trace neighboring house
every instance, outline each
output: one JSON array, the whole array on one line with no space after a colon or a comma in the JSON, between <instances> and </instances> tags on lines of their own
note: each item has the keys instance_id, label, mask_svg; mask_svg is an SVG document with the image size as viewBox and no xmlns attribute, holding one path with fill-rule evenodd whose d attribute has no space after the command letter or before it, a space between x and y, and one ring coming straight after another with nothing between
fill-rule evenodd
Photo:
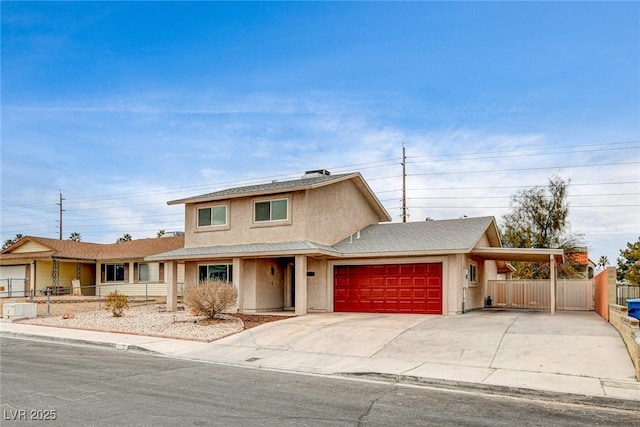
<instances>
[{"instance_id":1,"label":"neighboring house","mask_svg":"<svg viewBox=\"0 0 640 427\"><path fill-rule=\"evenodd\" d=\"M307 172L301 179L233 188L167 203L185 205L185 244L183 248L147 257L147 261L165 262L168 277L167 310L176 310L178 266L184 265L184 286L194 285L209 277L232 282L239 292L237 311L250 313L294 309L296 313L340 311L403 313L454 314L483 306L487 281L496 278L499 273L509 274L508 260L549 262L555 270L555 263L562 260L562 250L502 248L496 223L493 217L387 224L392 219L359 173L332 175L325 170Z\"/></svg>"},{"instance_id":2,"label":"neighboring house","mask_svg":"<svg viewBox=\"0 0 640 427\"><path fill-rule=\"evenodd\" d=\"M179 248L184 245L184 236L171 236L156 238L142 239L110 244L89 243L29 236L23 238L0 253L0 296L20 297L44 294L47 289L56 294L66 294L73 293L72 284L74 280L83 295L107 294L115 290L129 296L162 296L166 294L167 285L165 279L163 262L147 262L143 259L147 256Z\"/></svg>"},{"instance_id":3,"label":"neighboring house","mask_svg":"<svg viewBox=\"0 0 640 427\"><path fill-rule=\"evenodd\" d=\"M596 268L596 264L589 258L587 249L585 248L580 251L566 254L567 256L573 259L577 264L576 269L582 274L582 278L589 279L593 278Z\"/></svg>"}]
</instances>

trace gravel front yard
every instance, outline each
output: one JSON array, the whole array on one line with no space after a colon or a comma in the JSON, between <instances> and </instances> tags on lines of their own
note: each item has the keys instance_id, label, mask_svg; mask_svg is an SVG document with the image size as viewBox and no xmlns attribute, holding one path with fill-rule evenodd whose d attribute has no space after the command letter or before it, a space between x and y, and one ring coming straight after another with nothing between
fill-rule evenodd
<instances>
[{"instance_id":1,"label":"gravel front yard","mask_svg":"<svg viewBox=\"0 0 640 427\"><path fill-rule=\"evenodd\" d=\"M191 315L183 310L167 312L165 303L140 304L136 305L130 302L130 308L126 309L123 317L113 317L110 311L98 309L98 302L86 302L58 303L50 305L50 315L46 315L47 311L46 304L38 304L38 318L19 320L23 323L92 330L129 333L143 335L204 341L212 341L264 323L285 319L287 316L259 315L224 314L215 319L207 319L202 316Z\"/></svg>"}]
</instances>

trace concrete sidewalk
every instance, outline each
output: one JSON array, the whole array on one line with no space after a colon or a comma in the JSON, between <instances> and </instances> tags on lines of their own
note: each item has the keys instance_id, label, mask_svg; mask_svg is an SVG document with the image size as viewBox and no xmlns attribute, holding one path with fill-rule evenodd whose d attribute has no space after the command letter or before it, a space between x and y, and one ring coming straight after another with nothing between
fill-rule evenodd
<instances>
[{"instance_id":1,"label":"concrete sidewalk","mask_svg":"<svg viewBox=\"0 0 640 427\"><path fill-rule=\"evenodd\" d=\"M544 312L492 311L476 311L459 316L400 315L345 313L312 314L266 324L211 343L49 327L5 322L0 323L0 335L10 337L26 337L113 347L123 350L141 350L155 352L166 356L251 367L328 375L346 375L459 388L544 396L571 401L604 402L627 401L633 408L640 399L640 382L635 380L632 362L617 331L593 312L559 312L554 317Z\"/></svg>"}]
</instances>

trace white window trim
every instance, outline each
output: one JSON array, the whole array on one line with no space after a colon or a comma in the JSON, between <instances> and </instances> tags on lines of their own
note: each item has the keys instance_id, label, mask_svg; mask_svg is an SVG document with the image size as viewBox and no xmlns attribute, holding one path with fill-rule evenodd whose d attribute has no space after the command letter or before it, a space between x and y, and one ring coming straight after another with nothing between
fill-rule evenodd
<instances>
[{"instance_id":1,"label":"white window trim","mask_svg":"<svg viewBox=\"0 0 640 427\"><path fill-rule=\"evenodd\" d=\"M252 202L252 209L251 213L252 221L252 225L255 227L269 226L280 225L288 225L292 224L292 211L291 207L292 203L290 195L287 195L283 197L266 197L254 199ZM256 221L255 214L255 209L256 203L271 202L285 200L287 201L287 219L282 219L272 220Z\"/></svg>"},{"instance_id":2,"label":"white window trim","mask_svg":"<svg viewBox=\"0 0 640 427\"><path fill-rule=\"evenodd\" d=\"M230 208L228 203L221 203L217 204L200 206L196 206L195 211L195 231L211 231L226 230L230 228ZM225 207L225 224L202 226L199 225L199 209L212 209L217 207Z\"/></svg>"}]
</instances>

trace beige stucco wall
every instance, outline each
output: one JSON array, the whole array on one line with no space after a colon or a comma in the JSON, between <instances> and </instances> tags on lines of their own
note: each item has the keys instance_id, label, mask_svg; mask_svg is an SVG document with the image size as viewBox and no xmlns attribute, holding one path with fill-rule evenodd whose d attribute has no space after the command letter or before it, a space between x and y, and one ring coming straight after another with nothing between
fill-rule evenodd
<instances>
[{"instance_id":1,"label":"beige stucco wall","mask_svg":"<svg viewBox=\"0 0 640 427\"><path fill-rule=\"evenodd\" d=\"M321 187L307 193L305 216L306 220L305 239L327 245L333 245L355 232L364 228L369 225L378 223L378 217L369 204L359 189L354 185L352 180L340 182L330 186Z\"/></svg>"},{"instance_id":2,"label":"beige stucco wall","mask_svg":"<svg viewBox=\"0 0 640 427\"><path fill-rule=\"evenodd\" d=\"M248 259L243 262L242 282L241 285L243 289L243 303L244 311L256 311L256 260Z\"/></svg>"},{"instance_id":3,"label":"beige stucco wall","mask_svg":"<svg viewBox=\"0 0 640 427\"><path fill-rule=\"evenodd\" d=\"M443 314L448 315L458 314L462 312L462 306L463 292L462 288L464 269L467 268L467 259L465 254L453 254L447 256L447 266L442 270L447 272L447 279L443 278L443 294L446 295L446 304L443 300Z\"/></svg>"},{"instance_id":4,"label":"beige stucco wall","mask_svg":"<svg viewBox=\"0 0 640 427\"><path fill-rule=\"evenodd\" d=\"M185 247L199 247L232 245L254 243L273 243L308 240L323 244L332 245L354 232L378 221L378 217L355 185L350 181L342 181L332 185L309 190L277 195L240 198L217 202L210 202L185 205ZM255 201L280 199L289 198L289 220L258 223L253 222L253 205ZM227 205L227 226L197 228L197 208Z\"/></svg>"},{"instance_id":5,"label":"beige stucco wall","mask_svg":"<svg viewBox=\"0 0 640 427\"><path fill-rule=\"evenodd\" d=\"M313 273L313 276L307 276L307 305L308 311L315 312L325 312L330 311L329 300L329 292L333 293L333 283L329 284L327 283L328 277L328 263L326 259L312 258L308 258L307 263L307 271Z\"/></svg>"}]
</instances>

